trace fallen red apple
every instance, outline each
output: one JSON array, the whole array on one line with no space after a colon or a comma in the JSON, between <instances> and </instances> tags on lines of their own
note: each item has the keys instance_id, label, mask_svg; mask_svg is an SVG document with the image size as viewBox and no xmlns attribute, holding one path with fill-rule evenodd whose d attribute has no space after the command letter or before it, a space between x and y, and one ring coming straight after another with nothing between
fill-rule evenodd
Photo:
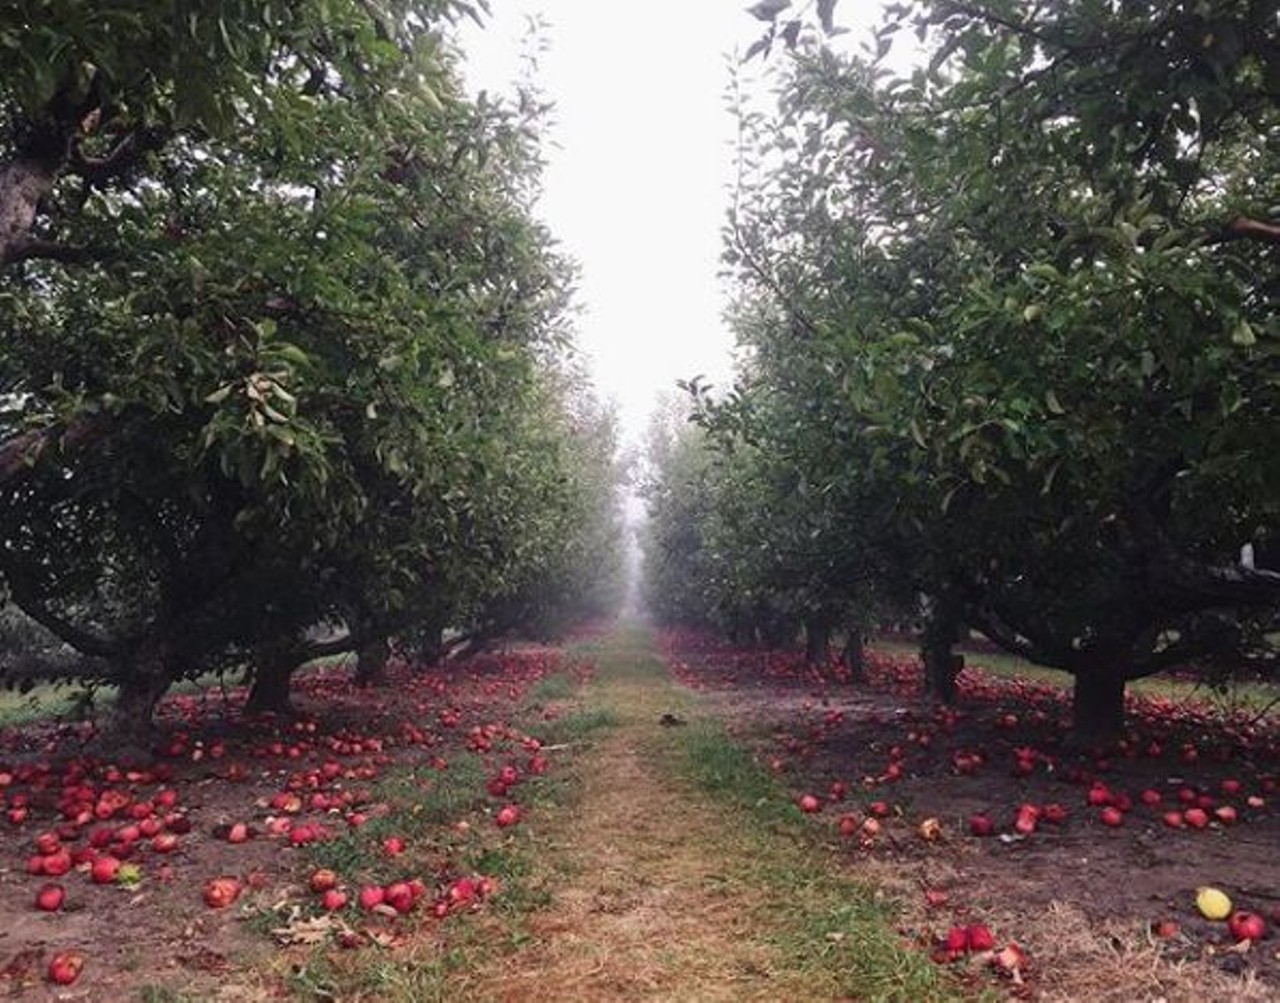
<instances>
[{"instance_id":1,"label":"fallen red apple","mask_svg":"<svg viewBox=\"0 0 1280 1003\"><path fill-rule=\"evenodd\" d=\"M514 805L505 805L496 814L495 819L495 823L498 827L503 828L512 826L519 822L521 814L518 806Z\"/></svg>"},{"instance_id":2,"label":"fallen red apple","mask_svg":"<svg viewBox=\"0 0 1280 1003\"><path fill-rule=\"evenodd\" d=\"M322 893L335 888L338 883L338 875L330 868L320 868L313 872L309 879L309 887L313 892Z\"/></svg>"},{"instance_id":3,"label":"fallen red apple","mask_svg":"<svg viewBox=\"0 0 1280 1003\"><path fill-rule=\"evenodd\" d=\"M176 851L179 847L179 837L172 833L159 833L152 839L150 844L153 851L162 854L167 854Z\"/></svg>"},{"instance_id":4,"label":"fallen red apple","mask_svg":"<svg viewBox=\"0 0 1280 1003\"><path fill-rule=\"evenodd\" d=\"M37 909L49 912L58 911L65 902L66 894L64 887L56 883L45 883L37 892L35 902Z\"/></svg>"},{"instance_id":5,"label":"fallen red apple","mask_svg":"<svg viewBox=\"0 0 1280 1003\"><path fill-rule=\"evenodd\" d=\"M324 909L331 912L341 910L347 905L348 899L348 895L343 891L336 888L330 888L323 893L321 901Z\"/></svg>"},{"instance_id":6,"label":"fallen red apple","mask_svg":"<svg viewBox=\"0 0 1280 1003\"><path fill-rule=\"evenodd\" d=\"M83 954L77 951L63 951L54 954L49 963L47 971L49 981L59 985L71 985L77 980L84 966L85 960Z\"/></svg>"},{"instance_id":7,"label":"fallen red apple","mask_svg":"<svg viewBox=\"0 0 1280 1003\"><path fill-rule=\"evenodd\" d=\"M1100 819L1104 825L1111 827L1118 827L1123 825L1124 821L1124 814L1119 808L1112 806L1104 807L1100 814Z\"/></svg>"},{"instance_id":8,"label":"fallen red apple","mask_svg":"<svg viewBox=\"0 0 1280 1003\"><path fill-rule=\"evenodd\" d=\"M113 884L117 879L122 862L116 857L108 855L103 855L94 860L91 866L90 875L92 881L97 884Z\"/></svg>"},{"instance_id":9,"label":"fallen red apple","mask_svg":"<svg viewBox=\"0 0 1280 1003\"><path fill-rule=\"evenodd\" d=\"M805 813L816 813L821 811L822 807L822 803L819 798L811 794L803 794L798 801L798 805L801 811Z\"/></svg>"},{"instance_id":10,"label":"fallen red apple","mask_svg":"<svg viewBox=\"0 0 1280 1003\"><path fill-rule=\"evenodd\" d=\"M1244 941L1257 941L1262 939L1266 936L1267 930L1266 923L1262 916L1256 913L1242 910L1232 913L1228 920L1228 929L1232 936L1237 942Z\"/></svg>"},{"instance_id":11,"label":"fallen red apple","mask_svg":"<svg viewBox=\"0 0 1280 1003\"><path fill-rule=\"evenodd\" d=\"M361 909L369 911L384 903L385 893L383 887L375 885L368 885L361 888L358 894L358 901Z\"/></svg>"},{"instance_id":12,"label":"fallen red apple","mask_svg":"<svg viewBox=\"0 0 1280 1003\"><path fill-rule=\"evenodd\" d=\"M413 907L415 898L412 888L407 882L399 881L388 885L384 891L384 902L392 907L399 913L404 914L410 911Z\"/></svg>"},{"instance_id":13,"label":"fallen red apple","mask_svg":"<svg viewBox=\"0 0 1280 1003\"><path fill-rule=\"evenodd\" d=\"M954 926L950 929L944 939L943 946L949 953L962 953L969 950L969 927Z\"/></svg>"},{"instance_id":14,"label":"fallen red apple","mask_svg":"<svg viewBox=\"0 0 1280 1003\"><path fill-rule=\"evenodd\" d=\"M969 821L969 828L972 835L983 837L992 835L996 829L994 823L986 814L974 814Z\"/></svg>"},{"instance_id":15,"label":"fallen red apple","mask_svg":"<svg viewBox=\"0 0 1280 1003\"><path fill-rule=\"evenodd\" d=\"M204 902L211 908L224 908L231 905L238 897L242 888L240 879L229 876L219 876L209 879L205 884L203 894Z\"/></svg>"},{"instance_id":16,"label":"fallen red apple","mask_svg":"<svg viewBox=\"0 0 1280 1003\"><path fill-rule=\"evenodd\" d=\"M1206 811L1198 807L1194 807L1186 810L1183 814L1183 818L1187 825L1197 829L1204 829L1209 823L1209 817Z\"/></svg>"},{"instance_id":17,"label":"fallen red apple","mask_svg":"<svg viewBox=\"0 0 1280 1003\"><path fill-rule=\"evenodd\" d=\"M994 936L988 927L982 924L973 924L968 929L968 943L970 951L980 951L991 950L994 946Z\"/></svg>"}]
</instances>

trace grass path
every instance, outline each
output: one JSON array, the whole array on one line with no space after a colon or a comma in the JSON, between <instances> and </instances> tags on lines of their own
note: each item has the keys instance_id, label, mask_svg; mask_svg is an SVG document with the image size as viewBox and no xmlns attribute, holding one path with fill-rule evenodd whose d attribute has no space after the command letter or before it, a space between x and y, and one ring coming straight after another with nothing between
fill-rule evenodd
<instances>
[{"instance_id":1,"label":"grass path","mask_svg":"<svg viewBox=\"0 0 1280 1003\"><path fill-rule=\"evenodd\" d=\"M827 880L826 866L783 825L752 812L753 785L772 784L713 724L702 721L691 696L671 683L645 632L624 628L584 653L596 661L599 675L587 692L588 708L613 714L617 726L597 734L578 760L580 792L575 805L550 822L549 845L558 846L551 906L528 917L524 946L456 978L457 999L524 1001L931 999L943 997L932 967L898 945L871 891ZM868 959L879 968L851 991ZM771 810L792 811L780 791ZM663 715L675 715L687 724L663 725Z\"/></svg>"}]
</instances>

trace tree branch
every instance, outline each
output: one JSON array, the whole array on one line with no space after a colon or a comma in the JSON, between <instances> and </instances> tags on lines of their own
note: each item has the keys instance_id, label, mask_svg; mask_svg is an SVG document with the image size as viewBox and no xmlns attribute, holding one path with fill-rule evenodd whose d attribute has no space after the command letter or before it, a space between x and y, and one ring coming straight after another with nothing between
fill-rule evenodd
<instances>
[{"instance_id":1,"label":"tree branch","mask_svg":"<svg viewBox=\"0 0 1280 1003\"><path fill-rule=\"evenodd\" d=\"M47 604L36 597L35 592L25 575L9 566L5 566L3 571L11 593L12 600L26 615L83 655L109 659L119 656L123 650L122 644L109 638L78 627L52 610Z\"/></svg>"},{"instance_id":2,"label":"tree branch","mask_svg":"<svg viewBox=\"0 0 1280 1003\"><path fill-rule=\"evenodd\" d=\"M12 264L27 260L48 260L66 263L81 263L89 261L105 259L111 255L105 248L77 245L68 245L36 238L23 238L4 247L0 262L0 266Z\"/></svg>"},{"instance_id":3,"label":"tree branch","mask_svg":"<svg viewBox=\"0 0 1280 1003\"><path fill-rule=\"evenodd\" d=\"M74 416L63 428L55 425L29 430L0 441L0 484L32 467L46 448L55 444L65 448L72 448L90 443L105 434L110 422L100 414Z\"/></svg>"},{"instance_id":4,"label":"tree branch","mask_svg":"<svg viewBox=\"0 0 1280 1003\"><path fill-rule=\"evenodd\" d=\"M1238 216L1232 220L1217 234L1211 238L1210 243L1225 243L1240 240L1255 240L1271 244L1280 244L1280 224L1268 221L1254 219L1242 216Z\"/></svg>"}]
</instances>

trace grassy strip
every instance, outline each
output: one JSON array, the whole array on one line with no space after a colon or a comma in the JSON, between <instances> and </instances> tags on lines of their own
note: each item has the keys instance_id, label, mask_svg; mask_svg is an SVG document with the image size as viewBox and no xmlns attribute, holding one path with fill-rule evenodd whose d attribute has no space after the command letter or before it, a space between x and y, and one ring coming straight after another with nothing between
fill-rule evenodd
<instances>
[{"instance_id":1,"label":"grassy strip","mask_svg":"<svg viewBox=\"0 0 1280 1003\"><path fill-rule=\"evenodd\" d=\"M904 941L895 928L895 904L874 887L838 873L830 854L819 847L813 831L779 782L716 723L700 719L678 733L668 765L685 780L726 809L724 856L751 868L751 879L767 893L772 932L768 935L789 969L804 972L817 995L909 1003L922 1001L970 999L925 953Z\"/></svg>"},{"instance_id":2,"label":"grassy strip","mask_svg":"<svg viewBox=\"0 0 1280 1003\"><path fill-rule=\"evenodd\" d=\"M580 792L571 756L557 752L548 775L526 778L518 789L518 799L530 812L530 822L502 832L476 817L486 804L483 762L476 756L461 754L442 772L423 767L395 771L376 786L374 799L406 807L309 849L314 865L331 867L347 878L381 882L427 872L447 860L458 874L480 873L498 880L500 890L480 913L439 919L423 917L398 922L408 937L391 952L372 947L353 952L337 952L322 944L303 958L291 955L284 981L298 999L418 1003L456 999L456 977L526 944L528 917L550 905L554 877L544 863L552 852L537 823L539 813L572 805ZM566 673L547 677L531 690L513 725L540 738L546 747L571 746L616 722L616 716L599 709L570 711L547 722L540 713L545 703L573 699L578 687ZM412 851L400 858L387 858L381 840L392 834L405 837ZM453 824L466 817L472 824L461 832Z\"/></svg>"}]
</instances>

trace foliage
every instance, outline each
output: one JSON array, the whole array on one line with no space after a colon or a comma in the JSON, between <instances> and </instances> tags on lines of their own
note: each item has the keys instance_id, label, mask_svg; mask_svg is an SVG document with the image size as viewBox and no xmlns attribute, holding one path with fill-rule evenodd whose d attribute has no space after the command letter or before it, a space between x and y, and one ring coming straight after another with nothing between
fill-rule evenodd
<instances>
[{"instance_id":1,"label":"foliage","mask_svg":"<svg viewBox=\"0 0 1280 1003\"><path fill-rule=\"evenodd\" d=\"M1124 681L1188 660L1247 654L1280 593L1280 577L1238 560L1244 541L1266 556L1275 537L1280 470L1269 447L1278 400L1276 278L1276 24L1263 5L1055 4L1024 11L1007 4L892 4L868 61L811 45L786 68L775 115L742 114L743 182L726 252L742 286L738 334L749 351L737 393L700 411L720 440L756 443L800 512L773 521L772 545L794 557L798 527L857 555L816 575L826 595L841 598L859 567L892 596L916 591L1012 650L1072 672L1086 685L1121 681L1103 700L1114 710ZM932 58L907 78L894 77L880 63L896 36L913 29Z\"/></svg>"},{"instance_id":2,"label":"foliage","mask_svg":"<svg viewBox=\"0 0 1280 1003\"><path fill-rule=\"evenodd\" d=\"M348 646L364 647L397 633L469 626L486 605L540 583L542 605L578 609L577 570L609 568L612 437L602 416L585 432L573 423L590 395L555 390L573 272L531 210L540 174L539 131L546 108L530 93L513 105L464 95L437 27L468 4L202 3L184 20L158 16L141 0L94 12L74 4L43 20L23 8L0 16L0 46L21 53L24 70L1 85L0 113L11 139L0 155L0 302L0 576L12 599L47 628L97 661L91 671L141 690L142 710L122 698L122 713L142 721L171 678L269 649L301 661L303 631L321 621L345 627ZM37 181L47 190L24 222L21 200ZM526 626L525 607L506 626Z\"/></svg>"}]
</instances>

